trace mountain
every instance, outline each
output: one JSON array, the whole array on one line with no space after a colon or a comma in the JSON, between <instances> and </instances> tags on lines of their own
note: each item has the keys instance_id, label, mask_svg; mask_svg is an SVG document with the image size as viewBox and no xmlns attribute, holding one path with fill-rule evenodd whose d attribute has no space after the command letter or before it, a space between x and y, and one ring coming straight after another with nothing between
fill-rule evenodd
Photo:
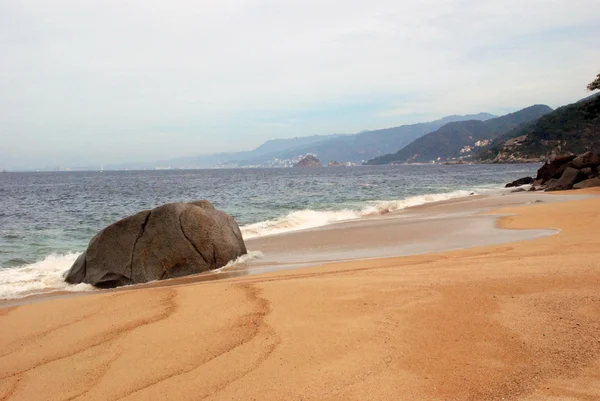
<instances>
[{"instance_id":1,"label":"mountain","mask_svg":"<svg viewBox=\"0 0 600 401\"><path fill-rule=\"evenodd\" d=\"M240 166L261 165L275 158L282 159L291 159L299 155L314 154L322 161L359 162L387 153L391 149L399 149L416 139L437 129L451 121L478 120L487 120L496 116L488 113L478 113L480 114L462 116L456 115L445 117L435 121L369 131L363 131L357 134L349 135L339 135L335 137L327 137L323 140L304 145L296 146L290 148L239 160Z\"/></svg>"},{"instance_id":2,"label":"mountain","mask_svg":"<svg viewBox=\"0 0 600 401\"><path fill-rule=\"evenodd\" d=\"M600 152L600 93L559 108L552 112L545 115L538 120L517 128L499 137L492 143L481 151L478 157L482 160L493 160L499 162L523 160L540 160L551 154L582 153L589 150Z\"/></svg>"},{"instance_id":3,"label":"mountain","mask_svg":"<svg viewBox=\"0 0 600 401\"><path fill-rule=\"evenodd\" d=\"M416 139L438 129L449 122L471 120L488 120L497 116L487 113L481 113L470 115L451 115L435 121L368 131L362 131L356 134L334 134L269 140L252 150L239 152L221 153L163 160L145 163L135 163L104 165L105 170L172 168L179 169L209 168L216 167L275 167L292 166L308 154L315 155L326 164L331 161L361 163L365 160L385 154L391 149L399 149Z\"/></svg>"},{"instance_id":4,"label":"mountain","mask_svg":"<svg viewBox=\"0 0 600 401\"><path fill-rule=\"evenodd\" d=\"M485 146L495 138L521 125L537 119L553 110L545 105L535 105L516 112L484 121L473 120L448 123L437 130L417 139L395 153L369 160L366 164L373 165L396 163L427 163L432 161L471 160L474 149Z\"/></svg>"},{"instance_id":5,"label":"mountain","mask_svg":"<svg viewBox=\"0 0 600 401\"><path fill-rule=\"evenodd\" d=\"M236 167L244 160L261 158L267 160L273 158L272 154L278 154L289 149L306 146L312 143L319 142L329 139L333 139L344 136L344 134L332 134L328 135L317 135L284 139L275 139L267 141L253 150L237 152L228 152L170 159L143 163L137 163L115 164L105 166L106 170L146 169L165 168L193 169L196 168L209 168L217 166L230 167Z\"/></svg>"},{"instance_id":6,"label":"mountain","mask_svg":"<svg viewBox=\"0 0 600 401\"><path fill-rule=\"evenodd\" d=\"M341 137L348 136L341 134L333 134L331 135L316 135L304 137L299 137L288 139L277 139L269 140L256 148L251 153L255 156L285 151L293 148L310 145L311 144Z\"/></svg>"}]
</instances>

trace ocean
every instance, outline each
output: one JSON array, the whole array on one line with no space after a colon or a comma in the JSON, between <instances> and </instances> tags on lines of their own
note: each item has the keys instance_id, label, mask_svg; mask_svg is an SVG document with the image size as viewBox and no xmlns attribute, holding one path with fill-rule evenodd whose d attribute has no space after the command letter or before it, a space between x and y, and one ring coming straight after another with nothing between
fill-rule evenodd
<instances>
[{"instance_id":1,"label":"ocean","mask_svg":"<svg viewBox=\"0 0 600 401\"><path fill-rule=\"evenodd\" d=\"M0 173L0 299L12 299L49 291L79 291L91 289L86 285L70 286L63 282L62 273L68 269L93 236L105 226L134 213L166 203L208 199L216 206L235 217L246 239L250 238L327 225L335 222L383 214L408 207L441 200L501 191L505 183L521 177L534 175L539 166L534 164L516 165L417 165L288 169L240 169L77 172Z\"/></svg>"}]
</instances>

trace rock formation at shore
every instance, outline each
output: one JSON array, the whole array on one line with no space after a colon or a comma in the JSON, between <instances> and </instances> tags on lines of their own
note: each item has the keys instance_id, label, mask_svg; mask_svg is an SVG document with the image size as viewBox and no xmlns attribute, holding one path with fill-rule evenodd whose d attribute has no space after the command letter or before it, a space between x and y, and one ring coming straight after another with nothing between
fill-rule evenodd
<instances>
[{"instance_id":1,"label":"rock formation at shore","mask_svg":"<svg viewBox=\"0 0 600 401\"><path fill-rule=\"evenodd\" d=\"M534 180L532 177L523 177L525 178L518 179L510 183L506 184L506 188L514 187L518 187L523 185L527 185L531 184Z\"/></svg>"},{"instance_id":2,"label":"rock formation at shore","mask_svg":"<svg viewBox=\"0 0 600 401\"><path fill-rule=\"evenodd\" d=\"M321 163L319 159L312 155L309 155L304 158L294 165L294 167L320 167Z\"/></svg>"},{"instance_id":3,"label":"rock formation at shore","mask_svg":"<svg viewBox=\"0 0 600 401\"><path fill-rule=\"evenodd\" d=\"M204 200L188 203L176 203L168 204L127 217L105 228L92 238L86 251L79 257L65 276L66 281L73 284L85 283L104 288L108 288L184 276L218 268L247 253L245 245L239 228L233 217L216 209L210 202Z\"/></svg>"},{"instance_id":4,"label":"rock formation at shore","mask_svg":"<svg viewBox=\"0 0 600 401\"><path fill-rule=\"evenodd\" d=\"M506 187L517 187L522 185L531 184L531 190L537 190L554 191L593 187L594 186L600 186L600 155L592 152L587 152L580 155L571 154L554 157L549 158L543 166L539 169L535 178L531 177L525 177L515 181L506 185Z\"/></svg>"}]
</instances>

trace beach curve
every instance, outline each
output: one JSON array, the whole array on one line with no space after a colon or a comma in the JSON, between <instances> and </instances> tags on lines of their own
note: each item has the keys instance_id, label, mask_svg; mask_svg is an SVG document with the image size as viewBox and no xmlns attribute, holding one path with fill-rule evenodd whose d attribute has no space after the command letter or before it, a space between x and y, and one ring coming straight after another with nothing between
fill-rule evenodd
<instances>
[{"instance_id":1,"label":"beach curve","mask_svg":"<svg viewBox=\"0 0 600 401\"><path fill-rule=\"evenodd\" d=\"M594 198L558 203L541 203L498 209L500 226L507 229L560 228L560 234L517 242L415 256L345 262L210 282L184 282L179 285L159 286L51 300L5 309L0 316L1 326L12 328L0 337L0 348L11 352L0 357L0 399L65 399L81 396L86 399L144 399L168 396L178 399L457 399L593 399L600 395L600 270L597 247L600 199ZM104 338L109 340L79 353L78 349ZM105 334L122 327L135 327L112 337ZM173 304L173 311L164 319L157 319ZM253 333L253 339L233 348ZM590 190L581 193L599 195L598 191ZM204 363L209 355L220 355ZM185 372L169 377L168 372Z\"/></svg>"}]
</instances>

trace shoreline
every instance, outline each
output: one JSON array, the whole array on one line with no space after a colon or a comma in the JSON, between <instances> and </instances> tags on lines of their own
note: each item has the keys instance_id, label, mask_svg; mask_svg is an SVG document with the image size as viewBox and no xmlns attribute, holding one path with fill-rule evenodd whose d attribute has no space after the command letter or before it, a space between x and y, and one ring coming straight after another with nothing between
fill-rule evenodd
<instances>
[{"instance_id":1,"label":"shoreline","mask_svg":"<svg viewBox=\"0 0 600 401\"><path fill-rule=\"evenodd\" d=\"M360 206L355 205L349 208L336 210L302 209L271 219L245 225L240 227L247 242L301 232L306 230L326 228L340 223L358 221L383 215L387 216L406 209L451 200L459 200L467 197L486 196L474 194L479 193L487 194L500 193L501 189L485 186L470 190L456 190L448 192L439 192L398 198L389 200L363 201ZM91 291L92 287L82 284L78 288L65 284L62 278L62 273L68 270L77 257L79 252L52 253L39 260L16 267L0 269L0 304L15 300L49 294Z\"/></svg>"},{"instance_id":2,"label":"shoreline","mask_svg":"<svg viewBox=\"0 0 600 401\"><path fill-rule=\"evenodd\" d=\"M600 252L597 248L600 190L572 191L587 198L557 203L547 202L492 208L500 227L514 231L555 227L560 233L530 240L403 257L348 261L209 282L189 282L165 286L154 286L64 298L0 309L0 325L12 328L0 337L0 398L14 400L65 399L254 399L356 400L360 399L471 400L599 399L600 393ZM455 209L461 206L447 205L439 209ZM565 199L564 194L550 196Z\"/></svg>"},{"instance_id":3,"label":"shoreline","mask_svg":"<svg viewBox=\"0 0 600 401\"><path fill-rule=\"evenodd\" d=\"M528 240L557 233L551 229L527 230L516 234L498 227L499 216L488 213L495 208L538 202L560 202L585 198L590 195L562 194L559 198L552 194L535 193L504 193L485 195L473 195L447 199L421 204L379 215L373 215L351 220L339 221L323 226L252 238L245 241L249 251L261 253L263 257L257 257L245 262L195 275L154 282L138 284L112 289L99 289L75 291L61 290L30 294L24 297L0 300L0 309L9 307L55 299L97 294L107 292L119 292L152 287L171 286L183 283L223 280L229 278L302 268L333 263L391 258L451 251L489 245ZM440 225L444 227L445 235L436 231Z\"/></svg>"}]
</instances>

